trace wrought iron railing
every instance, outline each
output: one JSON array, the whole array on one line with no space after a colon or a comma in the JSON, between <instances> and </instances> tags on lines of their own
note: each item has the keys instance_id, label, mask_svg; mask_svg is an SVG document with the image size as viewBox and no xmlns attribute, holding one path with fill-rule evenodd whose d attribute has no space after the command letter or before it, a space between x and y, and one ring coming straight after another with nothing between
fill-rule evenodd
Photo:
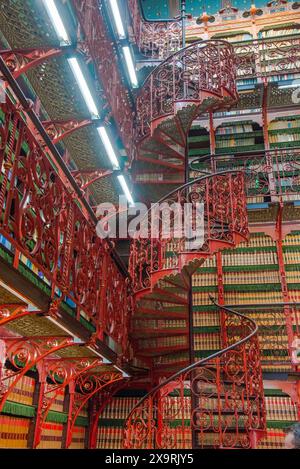
<instances>
[{"instance_id":1,"label":"wrought iron railing","mask_svg":"<svg viewBox=\"0 0 300 469\"><path fill-rule=\"evenodd\" d=\"M299 51L300 39L300 35L287 35L274 38L258 39L233 43L234 50L238 57L237 69L239 78L246 78L265 77L290 73L298 73L300 70L300 55ZM132 20L132 26L134 39L141 53L147 58L157 60L164 60L175 52L179 51L182 47L182 26L181 21L175 19L167 21L147 21L143 18L138 4L138 0L129 0L128 6Z\"/></svg>"},{"instance_id":2,"label":"wrought iron railing","mask_svg":"<svg viewBox=\"0 0 300 469\"><path fill-rule=\"evenodd\" d=\"M220 248L231 247L243 240L247 240L248 233L247 215L243 172L224 171L219 173L205 175L188 183L173 191L153 206L147 214L145 223L146 230L143 235L135 238L131 245L130 262L129 269L135 292L151 288L159 278L167 274L179 272L186 264L208 256ZM166 210L174 210L173 215L170 219L170 225L166 227ZM195 230L193 234L189 229ZM166 228L170 229L168 234Z\"/></svg>"},{"instance_id":3,"label":"wrought iron railing","mask_svg":"<svg viewBox=\"0 0 300 469\"><path fill-rule=\"evenodd\" d=\"M194 119L199 112L199 106L203 105L202 113L205 109L204 102L209 101L211 108L217 109L234 103L238 99L236 88L236 58L232 46L224 41L199 41L177 52L169 57L163 62L149 75L137 97L136 106L136 121L135 137L138 142L152 132L154 123L159 123L161 119L174 115L186 105L196 105Z\"/></svg>"},{"instance_id":4,"label":"wrought iron railing","mask_svg":"<svg viewBox=\"0 0 300 469\"><path fill-rule=\"evenodd\" d=\"M213 156L214 163L216 170L220 171L229 168L236 171L242 171L246 174L245 184L247 203L253 203L274 202L278 201L291 202L295 200L300 200L299 194L300 182L300 148L289 148L287 147L274 150L258 151L238 153L232 153ZM211 158L208 154L207 157L196 158L191 164L191 170L195 176L197 172L209 167L211 163Z\"/></svg>"},{"instance_id":5,"label":"wrought iron railing","mask_svg":"<svg viewBox=\"0 0 300 469\"><path fill-rule=\"evenodd\" d=\"M257 329L255 322L243 315L231 309L218 305L225 316L226 336L223 349L185 368L162 382L150 392L133 408L125 423L124 448L137 449L143 448L152 449L199 448L255 448L257 438L264 433L266 423L265 418L264 397Z\"/></svg>"},{"instance_id":6,"label":"wrought iron railing","mask_svg":"<svg viewBox=\"0 0 300 469\"><path fill-rule=\"evenodd\" d=\"M105 332L125 350L128 350L127 335L131 311L131 304L128 281L117 265L114 259L115 254L109 242L101 240L96 233L97 218L90 214L86 203L82 203L82 194L76 192L76 183L70 174L64 173L63 168L55 159L48 146L46 147L40 133L28 115L28 109L7 94L5 103L0 104L1 115L0 130L0 232L8 249L12 264L16 268L23 264L36 274L36 278L46 286L53 304L57 305L65 302L74 312L79 321L82 317L93 326L100 340Z\"/></svg>"}]
</instances>

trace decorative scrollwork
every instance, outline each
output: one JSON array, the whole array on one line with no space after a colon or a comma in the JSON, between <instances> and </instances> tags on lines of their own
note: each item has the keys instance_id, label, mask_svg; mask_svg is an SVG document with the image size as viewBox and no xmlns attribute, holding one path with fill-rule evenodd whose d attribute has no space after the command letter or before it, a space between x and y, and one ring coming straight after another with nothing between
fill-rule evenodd
<instances>
[{"instance_id":1,"label":"decorative scrollwork","mask_svg":"<svg viewBox=\"0 0 300 469\"><path fill-rule=\"evenodd\" d=\"M193 447L236 448L251 448L251 432L265 430L265 416L263 386L257 332L257 327L252 320L223 306L226 312L228 328L234 331L227 347L177 373L159 385L137 404L128 417L125 427L125 440L124 444L126 448L151 448L168 449L182 447L189 448ZM194 443L192 443L192 432Z\"/></svg>"}]
</instances>

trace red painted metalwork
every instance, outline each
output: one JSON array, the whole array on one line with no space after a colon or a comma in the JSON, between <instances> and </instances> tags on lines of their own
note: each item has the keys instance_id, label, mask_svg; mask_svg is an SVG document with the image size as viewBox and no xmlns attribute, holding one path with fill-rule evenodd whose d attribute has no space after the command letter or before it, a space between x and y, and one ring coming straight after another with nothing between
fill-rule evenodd
<instances>
[{"instance_id":1,"label":"red painted metalwork","mask_svg":"<svg viewBox=\"0 0 300 469\"><path fill-rule=\"evenodd\" d=\"M62 55L70 51L70 47L61 47L57 48L45 47L40 48L20 49L4 50L0 50L0 56L2 56L7 66L11 72L14 78L17 79L21 74L25 73L30 69L39 65L44 62L48 60Z\"/></svg>"},{"instance_id":2,"label":"red painted metalwork","mask_svg":"<svg viewBox=\"0 0 300 469\"><path fill-rule=\"evenodd\" d=\"M262 77L267 77L289 73L297 73L300 69L300 37L295 36L282 36L278 39L257 39L233 44L234 50L238 57L237 66L237 74L238 78ZM150 58L157 60L163 60L182 48L182 32L181 23L177 21L171 21L167 22L159 21L154 21L148 22L142 19L138 3L138 0L128 0L128 7L132 18L133 32L133 39L139 48L141 53Z\"/></svg>"},{"instance_id":3,"label":"red painted metalwork","mask_svg":"<svg viewBox=\"0 0 300 469\"><path fill-rule=\"evenodd\" d=\"M102 360L93 358L86 358L72 357L70 358L48 359L42 363L41 374L48 378L47 382L44 378L43 386L40 398L40 405L37 410L33 448L35 448L39 445L44 424L52 405L62 389L64 389L69 385L71 381L76 381L79 377L79 376L96 367L101 367L102 363Z\"/></svg>"},{"instance_id":4,"label":"red painted metalwork","mask_svg":"<svg viewBox=\"0 0 300 469\"><path fill-rule=\"evenodd\" d=\"M116 122L123 142L129 157L131 157L132 151L133 108L132 110L128 95L128 91L122 81L119 69L118 60L102 14L99 14L99 5L97 0L73 0L72 2L85 38L87 48L95 64L99 79L103 86L106 97L112 111L112 114Z\"/></svg>"},{"instance_id":5,"label":"red painted metalwork","mask_svg":"<svg viewBox=\"0 0 300 469\"><path fill-rule=\"evenodd\" d=\"M42 312L38 310L30 311L26 305L15 304L15 305L11 304L9 305L0 305L0 326L4 326L4 325L9 323L10 322L21 318L22 317L35 314L39 314Z\"/></svg>"},{"instance_id":6,"label":"red painted metalwork","mask_svg":"<svg viewBox=\"0 0 300 469\"><path fill-rule=\"evenodd\" d=\"M78 341L71 337L60 336L52 337L46 337L32 336L34 337L22 338L3 338L7 346L6 353L7 358L17 370L16 372L5 368L4 373L0 385L1 385L0 396L0 413L10 393L21 378L33 367L39 363L45 358L54 353L71 346L79 345ZM6 385L6 381L11 384Z\"/></svg>"},{"instance_id":7,"label":"red painted metalwork","mask_svg":"<svg viewBox=\"0 0 300 469\"><path fill-rule=\"evenodd\" d=\"M79 186L83 191L87 189L90 185L99 180L112 175L113 174L113 170L98 169L93 169L95 170L90 170L72 171L72 174Z\"/></svg>"},{"instance_id":8,"label":"red painted metalwork","mask_svg":"<svg viewBox=\"0 0 300 469\"><path fill-rule=\"evenodd\" d=\"M251 448L253 443L253 433L262 435L266 428L263 387L257 331L257 327L252 320L223 306L226 315L227 347L220 351L182 370L161 383L143 398L130 413L125 425L125 438L124 447L129 448L166 449L191 448L192 432L196 435L194 448ZM173 426L176 420L178 426ZM187 427L185 421L190 422Z\"/></svg>"},{"instance_id":9,"label":"red painted metalwork","mask_svg":"<svg viewBox=\"0 0 300 469\"><path fill-rule=\"evenodd\" d=\"M163 21L157 22L153 21L149 22L144 20L141 15L140 9L138 4L138 0L128 0L128 8L132 19L133 35L133 40L137 45L141 53L150 58L162 60L178 50L182 48L182 22L177 20L171 21Z\"/></svg>"},{"instance_id":10,"label":"red painted metalwork","mask_svg":"<svg viewBox=\"0 0 300 469\"><path fill-rule=\"evenodd\" d=\"M99 337L106 331L116 341L126 342L130 299L124 297L127 291L127 281L116 265L111 245L96 236L95 221L81 210L74 193L70 189L70 184L66 184L66 177L51 159L48 151L42 149L37 138L37 133L23 116L21 108L7 97L6 103L0 105L5 117L4 123L0 127L0 167L4 168L2 181L0 187L0 233L10 242L16 258L14 264L17 268L20 253L27 257L44 277L44 281L51 286L53 302L58 305L68 297L76 304L78 320L82 314L98 329ZM114 289L117 284L123 302L118 301L118 309L111 309L110 303L106 305L103 301L112 290L112 296L117 295ZM119 324L120 317L124 318L122 333L114 325L112 333L112 323ZM104 292L103 287L104 277L108 282L108 287Z\"/></svg>"},{"instance_id":11,"label":"red painted metalwork","mask_svg":"<svg viewBox=\"0 0 300 469\"><path fill-rule=\"evenodd\" d=\"M74 393L74 397L72 401L71 414L71 419L68 424L66 447L68 448L72 441L72 435L74 426L77 418L81 410L88 401L96 394L112 385L125 379L121 373L115 371L112 367L111 371L95 374L97 373L92 374L88 373L81 375L75 380L74 385L76 392Z\"/></svg>"},{"instance_id":12,"label":"red painted metalwork","mask_svg":"<svg viewBox=\"0 0 300 469\"><path fill-rule=\"evenodd\" d=\"M52 144L56 144L63 139L72 133L76 131L91 125L95 125L95 121L90 119L76 120L78 119L74 119L66 121L43 121L42 123L48 134L52 140Z\"/></svg>"},{"instance_id":13,"label":"red painted metalwork","mask_svg":"<svg viewBox=\"0 0 300 469\"><path fill-rule=\"evenodd\" d=\"M234 154L235 164L234 168L244 172L246 175L246 180L245 184L248 203L263 202L286 202L295 200L298 193L300 168L300 148L283 148L274 150L253 152ZM219 155L216 161L216 170L219 171L233 165L228 161L228 157L233 158L232 154L228 155Z\"/></svg>"},{"instance_id":14,"label":"red painted metalwork","mask_svg":"<svg viewBox=\"0 0 300 469\"><path fill-rule=\"evenodd\" d=\"M174 54L162 63L150 74L137 98L136 106L137 112L137 120L135 135L137 142L152 134L161 121L167 117L174 116L185 107L195 105L196 109L191 109L190 116L191 123L199 113L209 109L214 110L234 103L238 98L235 81L235 58L233 47L224 41L199 41ZM183 145L189 127L184 132Z\"/></svg>"},{"instance_id":15,"label":"red painted metalwork","mask_svg":"<svg viewBox=\"0 0 300 469\"><path fill-rule=\"evenodd\" d=\"M170 227L173 231L168 239L164 239L163 232L164 226L162 218L162 212L156 214L156 221L159 232L157 237L150 237L151 226L149 223L149 239L139 238L134 239L131 246L130 262L129 269L135 292L140 292L138 296L144 295L146 291L151 291L159 279L170 274L174 275L181 271L183 267L189 263L203 262L205 258L220 249L227 247L232 247L239 242L247 239L248 235L247 213L245 199L244 177L242 173L235 174L230 171L218 174L205 176L176 190L162 201L172 204L176 203L183 208L185 203L190 202L193 207L193 214L192 223L195 224L196 208L197 204L202 203L204 207L204 216L205 224L203 240L203 244L199 249L189 250L188 245L188 236L184 233L175 232L174 226ZM176 302L168 293L169 301ZM179 302L183 302L183 298L178 297ZM172 257L168 256L168 252L172 252Z\"/></svg>"}]
</instances>

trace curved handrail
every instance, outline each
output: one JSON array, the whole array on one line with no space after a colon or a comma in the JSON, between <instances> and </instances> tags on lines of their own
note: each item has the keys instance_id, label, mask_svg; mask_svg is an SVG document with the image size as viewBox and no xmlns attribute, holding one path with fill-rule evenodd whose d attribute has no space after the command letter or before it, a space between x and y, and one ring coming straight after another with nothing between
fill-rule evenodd
<instances>
[{"instance_id":1,"label":"curved handrail","mask_svg":"<svg viewBox=\"0 0 300 469\"><path fill-rule=\"evenodd\" d=\"M197 203L203 201L204 207L202 220L208 223L203 235L202 244L192 248L181 249L189 240L185 232L174 234L167 241L165 237L150 237L150 241L140 237L136 237L131 244L129 270L135 291L145 290L149 286L151 272L163 271L166 259L167 244L174 241L177 245L173 249L175 254L186 253L193 254L196 260L197 252L208 252L212 242L223 243L223 247L229 243L238 235L243 238L247 238L245 221L246 217L246 209L243 190L244 182L242 171L226 170L207 174L186 183L171 191L152 206L145 214L140 223L149 220L149 213L153 214L156 207L168 200L174 202L171 198L176 194L176 200L181 206L188 201L190 193L184 193L185 190L194 187L195 201L191 196L192 210L194 210ZM236 197L228 197L228 191L221 190L221 184L227 184L231 193L235 187ZM172 265L166 268L177 269L178 258L173 256ZM160 235L163 224L158 217L156 225ZM217 190L213 191L211 185L218 184ZM241 179L238 186L234 177ZM219 223L219 231L216 230L216 223ZM149 234L149 221L146 226ZM204 181L206 186L199 187ZM229 176L222 181L222 176ZM233 237L228 236L230 231Z\"/></svg>"},{"instance_id":2,"label":"curved handrail","mask_svg":"<svg viewBox=\"0 0 300 469\"><path fill-rule=\"evenodd\" d=\"M160 62L160 63L155 69L151 71L151 73L147 76L142 84L138 94L137 95L138 98L141 93L142 95L143 87L148 83L146 82L151 81L151 76L156 73L158 69L163 68L168 62L172 62L176 55L185 55L186 51L190 51L189 50L194 48L199 45L203 46L208 45L216 45L221 44L234 52L231 43L221 39L217 39L203 40L199 39L201 40L196 41L189 45L184 48L174 52L167 57L167 58Z\"/></svg>"},{"instance_id":3,"label":"curved handrail","mask_svg":"<svg viewBox=\"0 0 300 469\"><path fill-rule=\"evenodd\" d=\"M168 389L172 390L172 385L169 389L168 386L175 382L179 378L186 375L190 372L195 370L199 367L203 367L204 365L211 364L212 360L217 359L229 353L230 351L237 350L247 342L251 342L251 339L256 339L255 343L256 351L259 354L257 337L258 327L256 323L249 317L216 302L211 295L210 298L214 305L221 309L222 311L226 311L235 317L248 322L249 333L244 337L232 344L227 346L220 350L180 370L156 386L148 393L136 404L127 417L124 430L125 436L124 446L127 448L132 448L130 441L130 425L138 412L139 408L142 408L146 401L152 399L162 388L166 388L167 392L163 394L164 398L168 394ZM258 376L260 380L259 389L256 390L260 398L262 399L262 384L261 369ZM264 412L262 412L259 421L258 425L264 426ZM156 414L156 419L160 420L160 416ZM139 416L137 416L138 423L141 424L141 420L139 420ZM153 431L153 425L150 425L150 431ZM263 409L263 400L260 401ZM157 409L161 408L158 404Z\"/></svg>"},{"instance_id":4,"label":"curved handrail","mask_svg":"<svg viewBox=\"0 0 300 469\"><path fill-rule=\"evenodd\" d=\"M156 386L137 403L131 411L127 418L127 421L134 412L150 395L155 394L157 390L158 390L165 385L173 381L182 374L190 371L198 366L200 366L206 363L212 359L216 358L229 351L241 345L255 335L258 331L258 327L254 320L251 319L251 318L223 305L218 304L211 295L210 298L214 305L233 314L238 317L249 320L254 328L252 332L247 336L236 343L231 345L192 364L181 370L180 370L164 381Z\"/></svg>"},{"instance_id":5,"label":"curved handrail","mask_svg":"<svg viewBox=\"0 0 300 469\"><path fill-rule=\"evenodd\" d=\"M177 113L175 103L195 104L198 108L203 101L209 100L208 106L216 107L217 103L224 105L224 101L231 104L237 100L236 77L236 58L232 44L222 40L200 40L172 54L154 69L145 80L137 96L136 103L137 116L136 137L138 141L142 139L150 133L150 124L154 121Z\"/></svg>"}]
</instances>

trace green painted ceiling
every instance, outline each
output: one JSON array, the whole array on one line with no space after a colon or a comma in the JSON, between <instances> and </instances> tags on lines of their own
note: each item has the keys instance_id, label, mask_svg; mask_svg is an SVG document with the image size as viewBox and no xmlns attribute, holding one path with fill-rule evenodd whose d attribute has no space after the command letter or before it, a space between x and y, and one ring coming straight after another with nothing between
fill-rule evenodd
<instances>
[{"instance_id":1,"label":"green painted ceiling","mask_svg":"<svg viewBox=\"0 0 300 469\"><path fill-rule=\"evenodd\" d=\"M173 17L174 7L179 4L179 0L140 0L140 3L143 9L144 15L146 19L158 20L167 19ZM187 12L190 13L194 16L199 16L204 10L211 14L215 14L220 10L222 2L221 0L186 0ZM258 7L265 7L269 0L232 0L231 4L235 7L241 10L248 10L253 2Z\"/></svg>"}]
</instances>

